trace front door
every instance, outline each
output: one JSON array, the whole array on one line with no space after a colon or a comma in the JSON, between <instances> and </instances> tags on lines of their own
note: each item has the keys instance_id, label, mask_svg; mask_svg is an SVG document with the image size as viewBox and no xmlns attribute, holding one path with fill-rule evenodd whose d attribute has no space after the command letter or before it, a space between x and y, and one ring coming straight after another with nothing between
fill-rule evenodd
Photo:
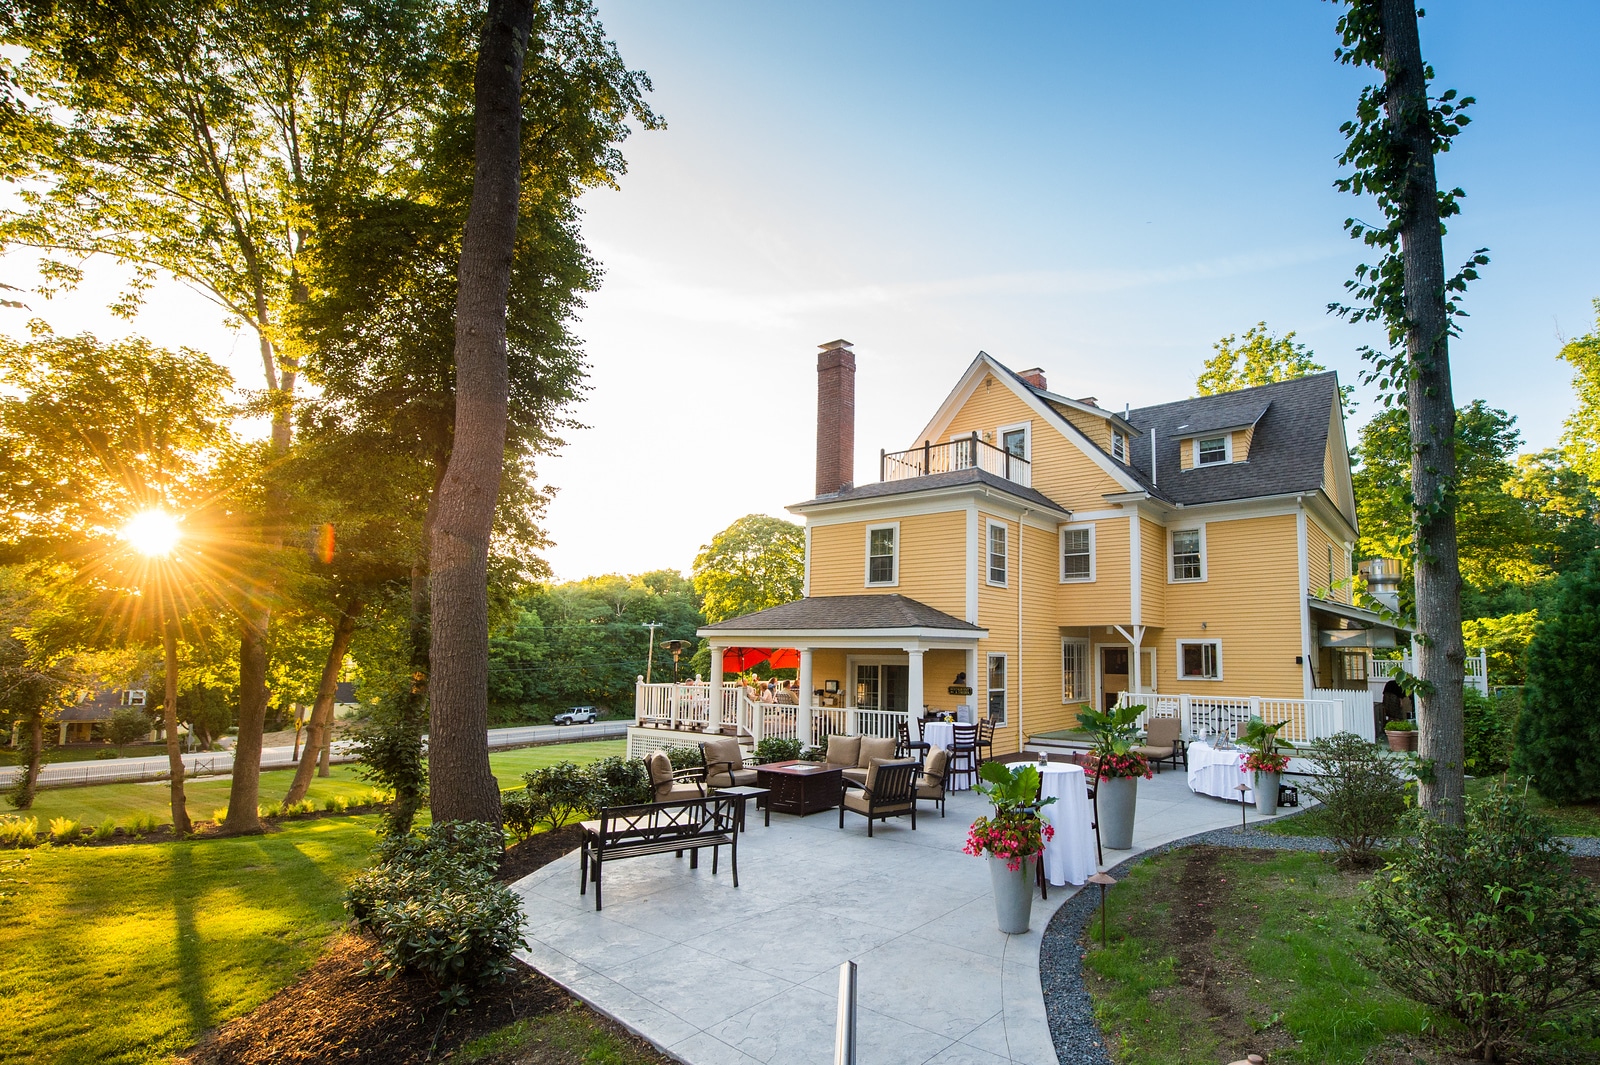
<instances>
[{"instance_id":1,"label":"front door","mask_svg":"<svg viewBox=\"0 0 1600 1065\"><path fill-rule=\"evenodd\" d=\"M1101 657L1101 685L1102 707L1107 713L1113 709L1121 692L1128 689L1129 681L1129 652L1127 647L1101 647L1100 651Z\"/></svg>"}]
</instances>

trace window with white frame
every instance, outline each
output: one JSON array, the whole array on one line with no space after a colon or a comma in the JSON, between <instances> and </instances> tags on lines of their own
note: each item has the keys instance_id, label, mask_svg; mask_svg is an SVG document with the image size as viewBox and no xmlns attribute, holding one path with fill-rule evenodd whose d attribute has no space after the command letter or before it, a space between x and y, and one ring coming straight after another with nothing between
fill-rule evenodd
<instances>
[{"instance_id":1,"label":"window with white frame","mask_svg":"<svg viewBox=\"0 0 1600 1065\"><path fill-rule=\"evenodd\" d=\"M867 530L867 564L866 585L897 585L898 561L898 523L869 526Z\"/></svg>"},{"instance_id":2,"label":"window with white frame","mask_svg":"<svg viewBox=\"0 0 1600 1065\"><path fill-rule=\"evenodd\" d=\"M1092 673L1089 641L1080 639L1062 639L1063 690L1063 703L1086 701L1091 697Z\"/></svg>"},{"instance_id":3,"label":"window with white frame","mask_svg":"<svg viewBox=\"0 0 1600 1065\"><path fill-rule=\"evenodd\" d=\"M1176 642L1180 680L1218 680L1222 679L1221 640L1181 640Z\"/></svg>"},{"instance_id":4,"label":"window with white frame","mask_svg":"<svg viewBox=\"0 0 1600 1065\"><path fill-rule=\"evenodd\" d=\"M1085 582L1094 580L1094 525L1063 527L1061 534L1061 582Z\"/></svg>"},{"instance_id":5,"label":"window with white frame","mask_svg":"<svg viewBox=\"0 0 1600 1065\"><path fill-rule=\"evenodd\" d=\"M998 725L1006 724L1007 706L1007 656L1003 654L989 654L987 658L988 689L987 694L987 713L989 720Z\"/></svg>"},{"instance_id":6,"label":"window with white frame","mask_svg":"<svg viewBox=\"0 0 1600 1065\"><path fill-rule=\"evenodd\" d=\"M1334 587L1335 583L1334 558L1334 547L1330 544L1326 548L1327 558L1327 573L1328 575L1327 584L1330 590Z\"/></svg>"},{"instance_id":7,"label":"window with white frame","mask_svg":"<svg viewBox=\"0 0 1600 1065\"><path fill-rule=\"evenodd\" d=\"M1111 453L1114 458L1124 462L1128 461L1128 437L1120 431L1113 429L1111 440Z\"/></svg>"},{"instance_id":8,"label":"window with white frame","mask_svg":"<svg viewBox=\"0 0 1600 1065\"><path fill-rule=\"evenodd\" d=\"M1226 434L1213 437L1198 438L1195 442L1195 466L1220 464L1224 464L1230 461L1231 451L1231 437Z\"/></svg>"},{"instance_id":9,"label":"window with white frame","mask_svg":"<svg viewBox=\"0 0 1600 1065\"><path fill-rule=\"evenodd\" d=\"M1171 580L1175 582L1204 580L1203 528L1172 530L1171 535Z\"/></svg>"},{"instance_id":10,"label":"window with white frame","mask_svg":"<svg viewBox=\"0 0 1600 1065\"><path fill-rule=\"evenodd\" d=\"M1365 650L1340 650L1338 660L1340 677L1340 681L1357 684L1367 683L1368 678L1367 654Z\"/></svg>"},{"instance_id":11,"label":"window with white frame","mask_svg":"<svg viewBox=\"0 0 1600 1065\"><path fill-rule=\"evenodd\" d=\"M1008 581L1008 530L1005 523L990 521L987 526L988 532L988 584L996 586L1006 586Z\"/></svg>"},{"instance_id":12,"label":"window with white frame","mask_svg":"<svg viewBox=\"0 0 1600 1065\"><path fill-rule=\"evenodd\" d=\"M124 691L121 703L125 706L142 707L146 705L147 701L147 694L146 690L130 689Z\"/></svg>"}]
</instances>

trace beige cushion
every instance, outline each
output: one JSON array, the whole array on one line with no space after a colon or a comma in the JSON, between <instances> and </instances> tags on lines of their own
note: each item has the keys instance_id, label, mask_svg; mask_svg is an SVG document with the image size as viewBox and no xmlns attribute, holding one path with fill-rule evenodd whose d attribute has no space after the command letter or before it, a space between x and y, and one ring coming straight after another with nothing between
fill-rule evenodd
<instances>
[{"instance_id":1,"label":"beige cushion","mask_svg":"<svg viewBox=\"0 0 1600 1065\"><path fill-rule=\"evenodd\" d=\"M844 779L859 786L864 786L868 776L868 770L856 767L849 767L842 770L842 775Z\"/></svg>"},{"instance_id":2,"label":"beige cushion","mask_svg":"<svg viewBox=\"0 0 1600 1065\"><path fill-rule=\"evenodd\" d=\"M708 738L703 744L707 766L717 763L728 762L735 771L743 768L741 748L735 738Z\"/></svg>"},{"instance_id":3,"label":"beige cushion","mask_svg":"<svg viewBox=\"0 0 1600 1065\"><path fill-rule=\"evenodd\" d=\"M859 760L861 737L830 735L828 740L826 761L830 764L846 766L856 766Z\"/></svg>"},{"instance_id":4,"label":"beige cushion","mask_svg":"<svg viewBox=\"0 0 1600 1065\"><path fill-rule=\"evenodd\" d=\"M757 771L753 769L736 769L731 772L721 771L708 775L707 782L710 787L719 788L738 786L755 786L757 782Z\"/></svg>"},{"instance_id":5,"label":"beige cushion","mask_svg":"<svg viewBox=\"0 0 1600 1065\"><path fill-rule=\"evenodd\" d=\"M872 765L875 760L893 759L897 746L897 742L894 738L862 737L860 741L859 755L855 763L858 768L866 768Z\"/></svg>"},{"instance_id":6,"label":"beige cushion","mask_svg":"<svg viewBox=\"0 0 1600 1065\"><path fill-rule=\"evenodd\" d=\"M942 777L947 771L949 752L942 748L931 748L926 754L923 770L926 775Z\"/></svg>"},{"instance_id":7,"label":"beige cushion","mask_svg":"<svg viewBox=\"0 0 1600 1065\"><path fill-rule=\"evenodd\" d=\"M865 792L853 789L846 791L843 800L844 805L847 809L864 814L869 812L870 808Z\"/></svg>"},{"instance_id":8,"label":"beige cushion","mask_svg":"<svg viewBox=\"0 0 1600 1065\"><path fill-rule=\"evenodd\" d=\"M649 774L650 781L653 786L671 783L673 772L670 759L664 751L657 750L650 753L646 759L646 764Z\"/></svg>"},{"instance_id":9,"label":"beige cushion","mask_svg":"<svg viewBox=\"0 0 1600 1065\"><path fill-rule=\"evenodd\" d=\"M657 787L654 799L658 802L665 802L701 798L703 793L698 785L690 783L678 783Z\"/></svg>"},{"instance_id":10,"label":"beige cushion","mask_svg":"<svg viewBox=\"0 0 1600 1065\"><path fill-rule=\"evenodd\" d=\"M1171 748L1175 746L1180 734L1181 724L1178 718L1158 717L1148 719L1146 727L1146 744L1152 748Z\"/></svg>"},{"instance_id":11,"label":"beige cushion","mask_svg":"<svg viewBox=\"0 0 1600 1065\"><path fill-rule=\"evenodd\" d=\"M1162 760L1174 757L1174 747L1170 746L1163 747L1143 746L1133 747L1133 751L1147 759Z\"/></svg>"},{"instance_id":12,"label":"beige cushion","mask_svg":"<svg viewBox=\"0 0 1600 1065\"><path fill-rule=\"evenodd\" d=\"M930 778L924 775L918 779L916 791L918 798L931 799L936 800L942 798L944 794L943 778Z\"/></svg>"}]
</instances>

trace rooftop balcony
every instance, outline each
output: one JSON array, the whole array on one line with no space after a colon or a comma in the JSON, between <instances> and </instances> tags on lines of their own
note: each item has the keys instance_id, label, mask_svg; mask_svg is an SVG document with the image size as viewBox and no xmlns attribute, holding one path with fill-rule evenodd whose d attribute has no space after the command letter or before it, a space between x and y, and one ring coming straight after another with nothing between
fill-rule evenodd
<instances>
[{"instance_id":1,"label":"rooftop balcony","mask_svg":"<svg viewBox=\"0 0 1600 1065\"><path fill-rule=\"evenodd\" d=\"M927 441L920 447L896 452L880 451L880 481L894 481L976 468L1005 478L1023 486L1031 486L1031 462L1004 449L984 441L974 432L971 436L937 444Z\"/></svg>"}]
</instances>

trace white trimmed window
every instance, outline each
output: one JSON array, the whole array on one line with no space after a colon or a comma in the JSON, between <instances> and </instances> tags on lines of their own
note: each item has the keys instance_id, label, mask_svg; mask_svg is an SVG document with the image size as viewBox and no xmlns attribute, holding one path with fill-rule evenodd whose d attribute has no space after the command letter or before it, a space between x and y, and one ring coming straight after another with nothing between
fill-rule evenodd
<instances>
[{"instance_id":1,"label":"white trimmed window","mask_svg":"<svg viewBox=\"0 0 1600 1065\"><path fill-rule=\"evenodd\" d=\"M1079 639L1062 639L1063 690L1063 703L1081 702L1089 699L1092 687L1092 671L1089 641Z\"/></svg>"},{"instance_id":2,"label":"white trimmed window","mask_svg":"<svg viewBox=\"0 0 1600 1065\"><path fill-rule=\"evenodd\" d=\"M988 521L987 526L988 552L987 583L993 586L1006 586L1008 582L1008 527L1004 522Z\"/></svg>"},{"instance_id":3,"label":"white trimmed window","mask_svg":"<svg viewBox=\"0 0 1600 1065\"><path fill-rule=\"evenodd\" d=\"M1169 536L1171 567L1170 578L1171 582L1202 581L1206 579L1204 542L1204 526L1197 528L1171 530Z\"/></svg>"},{"instance_id":4,"label":"white trimmed window","mask_svg":"<svg viewBox=\"0 0 1600 1065\"><path fill-rule=\"evenodd\" d=\"M1177 645L1179 680L1222 680L1221 640L1178 640Z\"/></svg>"},{"instance_id":5,"label":"white trimmed window","mask_svg":"<svg viewBox=\"0 0 1600 1065\"><path fill-rule=\"evenodd\" d=\"M1007 718L1007 656L1003 654L988 654L987 659L987 716L995 725L1005 725Z\"/></svg>"},{"instance_id":6,"label":"white trimmed window","mask_svg":"<svg viewBox=\"0 0 1600 1065\"><path fill-rule=\"evenodd\" d=\"M867 538L866 582L867 586L892 586L897 584L898 572L899 526L898 522L879 525L868 525L866 534Z\"/></svg>"},{"instance_id":7,"label":"white trimmed window","mask_svg":"<svg viewBox=\"0 0 1600 1065\"><path fill-rule=\"evenodd\" d=\"M1063 527L1061 531L1061 582L1091 582L1095 580L1095 525L1082 525Z\"/></svg>"},{"instance_id":8,"label":"white trimmed window","mask_svg":"<svg viewBox=\"0 0 1600 1065\"><path fill-rule=\"evenodd\" d=\"M1201 466L1231 463L1231 434L1221 434L1213 437L1197 438L1194 443L1195 451L1194 466Z\"/></svg>"},{"instance_id":9,"label":"white trimmed window","mask_svg":"<svg viewBox=\"0 0 1600 1065\"><path fill-rule=\"evenodd\" d=\"M130 689L124 691L121 704L125 706L142 707L146 705L147 701L147 694L146 690Z\"/></svg>"},{"instance_id":10,"label":"white trimmed window","mask_svg":"<svg viewBox=\"0 0 1600 1065\"><path fill-rule=\"evenodd\" d=\"M1111 456L1119 461L1128 462L1128 437L1120 431L1113 429L1111 439Z\"/></svg>"}]
</instances>

